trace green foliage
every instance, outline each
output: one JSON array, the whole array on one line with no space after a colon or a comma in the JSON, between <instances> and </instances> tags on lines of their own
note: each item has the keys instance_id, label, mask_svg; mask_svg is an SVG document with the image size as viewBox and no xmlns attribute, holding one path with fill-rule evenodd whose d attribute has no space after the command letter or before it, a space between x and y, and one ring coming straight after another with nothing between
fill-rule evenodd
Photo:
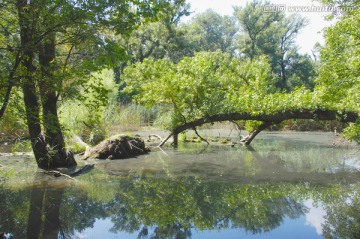
<instances>
[{"instance_id":1,"label":"green foliage","mask_svg":"<svg viewBox=\"0 0 360 239\"><path fill-rule=\"evenodd\" d=\"M125 59L125 50L113 38L114 34L128 35L144 22L157 19L160 11L171 6L171 1L163 0L126 1L122 0L106 1L68 1L60 0L50 1L46 0L22 1L11 0L0 3L1 9L5 11L0 20L0 97L5 99L1 106L1 118L4 107L8 104L7 96L12 88L21 87L24 93L23 99L25 104L27 123L35 157L40 167L52 167L66 165L66 149L57 110L59 100L63 102L69 99L78 104L84 103L87 108L97 109L98 105L103 105L107 103L109 90L99 80L91 81L90 72L98 72L107 67L113 67L120 61ZM94 129L91 135L98 135L104 133L94 125L100 123L101 112L97 112L98 116L93 113L89 127ZM43 135L45 140L41 144L36 142L39 135ZM49 155L48 151L54 149L56 152L44 160L44 155ZM91 96L84 97L83 93ZM56 154L57 159L52 161Z\"/></svg>"},{"instance_id":2,"label":"green foliage","mask_svg":"<svg viewBox=\"0 0 360 239\"><path fill-rule=\"evenodd\" d=\"M31 150L31 141L29 140L18 139L12 147L12 149L11 147L12 152L30 152Z\"/></svg>"},{"instance_id":3,"label":"green foliage","mask_svg":"<svg viewBox=\"0 0 360 239\"><path fill-rule=\"evenodd\" d=\"M157 59L161 59L166 58L176 62L184 56L190 54L188 41L184 36L184 31L178 27L181 18L190 14L189 9L190 7L185 0L178 0L174 1L164 1L165 7L159 10L156 21L144 21L130 34L114 35L112 37L117 44L126 51L126 57L119 58L114 61L115 82L120 84L119 90L124 88L125 84L122 80L122 75L126 66L131 63L140 62L149 57ZM131 102L132 95L124 94L123 92L119 92L119 101L126 103Z\"/></svg>"},{"instance_id":4,"label":"green foliage","mask_svg":"<svg viewBox=\"0 0 360 239\"><path fill-rule=\"evenodd\" d=\"M187 136L186 132L183 132L179 134L179 139L177 139L181 142L187 142Z\"/></svg>"},{"instance_id":5,"label":"green foliage","mask_svg":"<svg viewBox=\"0 0 360 239\"><path fill-rule=\"evenodd\" d=\"M22 93L18 90L13 90L13 94L11 96L10 101L7 107L6 112L2 118L0 120L0 125L1 133L8 135L11 139L20 138L24 136L28 134L26 132L25 111L24 106L22 102Z\"/></svg>"},{"instance_id":6,"label":"green foliage","mask_svg":"<svg viewBox=\"0 0 360 239\"><path fill-rule=\"evenodd\" d=\"M111 104L111 99L115 100L117 89L115 82L113 80L113 72L109 70L104 70L98 73L93 73L87 83L89 87L82 90L81 99L68 99L60 103L59 111L61 123L65 130L68 140L71 140L74 135L80 136L86 141L95 143L100 141L107 135L107 124L109 121L108 111ZM98 139L94 138L101 137Z\"/></svg>"},{"instance_id":7,"label":"green foliage","mask_svg":"<svg viewBox=\"0 0 360 239\"><path fill-rule=\"evenodd\" d=\"M139 93L134 98L140 103L144 103L149 107L159 104L172 106L171 117L170 129L180 124L200 118L204 118L217 114L236 112L248 112L254 115L265 114L270 114L286 110L307 108L315 110L322 106L318 95L304 88L299 88L289 93L276 92L271 83L273 79L269 65L264 57L260 58L255 61L231 57L218 51L213 53L207 52L198 53L193 57L188 57L175 64L166 60L155 60L149 59L127 68L125 72L125 78L128 85L127 92L135 91Z\"/></svg>"},{"instance_id":8,"label":"green foliage","mask_svg":"<svg viewBox=\"0 0 360 239\"><path fill-rule=\"evenodd\" d=\"M252 132L252 131L257 129L261 124L261 122L257 121L246 121L245 123L245 127L244 127L247 132Z\"/></svg>"},{"instance_id":9,"label":"green foliage","mask_svg":"<svg viewBox=\"0 0 360 239\"><path fill-rule=\"evenodd\" d=\"M210 9L202 13L198 14L188 23L183 24L179 27L185 32L185 37L188 42L188 48L190 48L192 52L209 51L214 52L218 50L228 53L235 56L235 36L238 31L238 28L234 17L226 16L222 16Z\"/></svg>"},{"instance_id":10,"label":"green foliage","mask_svg":"<svg viewBox=\"0 0 360 239\"><path fill-rule=\"evenodd\" d=\"M234 14L237 18L241 28L241 30L244 34L239 35L238 43L240 52L245 54L252 59L259 55L264 53L262 47L269 46L276 49L275 45L277 40L269 36L269 34L273 34L274 26L279 20L283 20L284 16L283 13L278 12L268 13L264 13L263 7L269 5L270 3L257 0L249 3L243 8L239 7L234 7ZM266 42L271 43L264 46L260 44Z\"/></svg>"},{"instance_id":11,"label":"green foliage","mask_svg":"<svg viewBox=\"0 0 360 239\"><path fill-rule=\"evenodd\" d=\"M189 15L189 6L184 0L178 1L126 1L120 0L100 2L86 1L74 7L75 1L44 1L30 1L22 13L25 21L21 22L16 11L15 1L1 2L3 16L0 21L0 104L7 87L20 78L14 85L7 113L0 122L1 131L23 134L24 122L24 107L18 102L24 100L17 87L28 81L22 76L26 76L34 82L36 94L42 104L46 98L41 91L48 88L57 96L62 126L67 132L69 141L75 133L88 141L107 134L109 126L120 125L126 130L138 129L145 124L152 123L170 129L189 121L222 113L245 112L255 115L270 114L287 110L320 109L349 110L359 112L360 107L359 60L359 9L343 15L334 27L326 31L327 44L321 51L322 65L319 71L320 75L315 84L313 80L317 76L316 66L309 55L299 55L294 40L300 30L307 24L307 20L297 15L286 16L279 12L264 14L262 7L270 3L259 1L252 1L242 8L234 7L234 17L222 16L210 10L196 16L187 23L179 24L182 17ZM32 31L35 42L31 38L27 43L37 57L54 36L54 58L45 66L41 60L33 60L30 65L40 70L32 73L23 63L17 66L16 62L21 45L19 23L33 27ZM126 87L120 94L128 103L132 99L147 106L132 105L124 107L116 103L117 89ZM346 132L351 139L358 139L358 124L354 124ZM253 129L258 122L247 123L247 130ZM113 68L115 73L101 71L104 67ZM330 1L346 5L349 1ZM44 116L41 120L40 125L48 119ZM112 83L115 77L117 84ZM289 91L285 93L277 89ZM350 3L358 4L356 0Z\"/></svg>"},{"instance_id":12,"label":"green foliage","mask_svg":"<svg viewBox=\"0 0 360 239\"><path fill-rule=\"evenodd\" d=\"M359 35L360 33L359 28L360 10L357 9L352 12L336 23L334 27L327 29L325 34L326 40L326 45L322 48L321 53L322 64L320 70L320 76L317 82L317 89L321 94L322 99L327 103L328 107L343 107L351 109L358 112L360 111L360 77L359 72L360 62L359 57L360 49L359 45L360 41Z\"/></svg>"},{"instance_id":13,"label":"green foliage","mask_svg":"<svg viewBox=\"0 0 360 239\"><path fill-rule=\"evenodd\" d=\"M253 59L263 54L268 56L272 71L276 78L276 86L282 90L292 90L299 86L305 86L312 90L314 78L316 77L315 66L309 55L302 55L297 52L298 48L295 44L295 40L300 30L306 26L308 22L305 18L295 14L288 16L280 12L268 12L264 13L263 9L270 4L269 2L257 1L252 1L243 8L235 7L235 15L239 23L241 31L237 41L239 53Z\"/></svg>"},{"instance_id":14,"label":"green foliage","mask_svg":"<svg viewBox=\"0 0 360 239\"><path fill-rule=\"evenodd\" d=\"M349 139L352 140L353 140L359 144L360 144L360 121L359 119L356 123L352 124L350 124L350 126L344 130L344 136Z\"/></svg>"},{"instance_id":15,"label":"green foliage","mask_svg":"<svg viewBox=\"0 0 360 239\"><path fill-rule=\"evenodd\" d=\"M123 105L120 103L116 103L111 113L111 117L109 118L109 122L111 122L111 132L130 131L138 131L145 127L153 125L156 120L158 115L159 107L155 106L151 108L147 108L141 105L133 104L127 105Z\"/></svg>"},{"instance_id":16,"label":"green foliage","mask_svg":"<svg viewBox=\"0 0 360 239\"><path fill-rule=\"evenodd\" d=\"M315 89L326 106L330 108L345 108L360 113L360 76L359 72L360 64L360 60L359 56L360 52L360 11L358 7L354 7L352 11L343 14L339 21L333 27L327 28L325 34L326 44L321 50L321 66L319 70L320 75L316 82L316 87ZM359 142L359 136L360 132L359 121L343 131L348 138ZM358 2L354 1L352 6L359 6ZM338 1L346 6L347 2Z\"/></svg>"}]
</instances>

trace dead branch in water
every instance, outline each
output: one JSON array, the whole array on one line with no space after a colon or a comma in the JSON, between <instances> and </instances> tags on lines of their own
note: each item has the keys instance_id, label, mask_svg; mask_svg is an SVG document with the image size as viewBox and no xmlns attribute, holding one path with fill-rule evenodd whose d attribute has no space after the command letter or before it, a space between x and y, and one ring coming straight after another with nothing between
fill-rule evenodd
<instances>
[{"instance_id":1,"label":"dead branch in water","mask_svg":"<svg viewBox=\"0 0 360 239\"><path fill-rule=\"evenodd\" d=\"M76 180L72 177L68 175L55 170L50 170L52 171L44 171L41 173L47 174L53 176L57 178L57 177L61 177L62 176L71 180L75 181Z\"/></svg>"},{"instance_id":2,"label":"dead branch in water","mask_svg":"<svg viewBox=\"0 0 360 239\"><path fill-rule=\"evenodd\" d=\"M209 145L209 143L206 139L199 135L199 132L198 134L197 130L195 126L193 129L195 133L201 140L205 142Z\"/></svg>"},{"instance_id":3,"label":"dead branch in water","mask_svg":"<svg viewBox=\"0 0 360 239\"><path fill-rule=\"evenodd\" d=\"M162 147L168 140L169 138L173 136L173 133L170 133L158 146L158 147Z\"/></svg>"}]
</instances>

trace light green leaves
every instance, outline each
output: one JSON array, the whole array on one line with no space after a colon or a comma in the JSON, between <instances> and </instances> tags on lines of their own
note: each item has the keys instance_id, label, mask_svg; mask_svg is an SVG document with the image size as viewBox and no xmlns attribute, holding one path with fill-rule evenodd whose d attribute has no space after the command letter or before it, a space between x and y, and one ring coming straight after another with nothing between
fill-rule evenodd
<instances>
[{"instance_id":1,"label":"light green leaves","mask_svg":"<svg viewBox=\"0 0 360 239\"><path fill-rule=\"evenodd\" d=\"M173 126L192 120L222 113L237 112L247 112L249 111L260 112L265 110L263 109L265 96L270 92L271 88L269 84L270 74L270 68L265 58L261 58L256 61L244 60L236 58L231 58L229 54L225 54L218 51L213 53L207 52L201 52L192 57L185 58L176 64L166 60L156 60L148 59L141 63L137 63L132 66L128 67L125 71L124 77L128 86L125 90L129 92L137 92L136 98L137 102L145 104L150 107L157 104L168 105L173 109Z\"/></svg>"}]
</instances>

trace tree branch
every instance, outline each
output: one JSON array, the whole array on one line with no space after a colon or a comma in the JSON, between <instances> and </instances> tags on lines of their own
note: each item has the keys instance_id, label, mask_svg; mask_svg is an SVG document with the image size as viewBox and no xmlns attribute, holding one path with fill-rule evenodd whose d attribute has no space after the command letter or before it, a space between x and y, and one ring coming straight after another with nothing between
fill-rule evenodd
<instances>
[{"instance_id":1,"label":"tree branch","mask_svg":"<svg viewBox=\"0 0 360 239\"><path fill-rule=\"evenodd\" d=\"M9 103L11 92L14 85L14 76L17 69L19 65L21 60L20 53L21 52L19 49L16 56L14 65L9 74L8 78L9 84L6 91L4 99L4 101L0 110L0 120L4 114L7 107Z\"/></svg>"},{"instance_id":2,"label":"tree branch","mask_svg":"<svg viewBox=\"0 0 360 239\"><path fill-rule=\"evenodd\" d=\"M208 144L210 143L206 140L206 139L199 135L199 132L198 134L197 130L195 126L193 129L195 132L195 133L200 139Z\"/></svg>"},{"instance_id":3,"label":"tree branch","mask_svg":"<svg viewBox=\"0 0 360 239\"><path fill-rule=\"evenodd\" d=\"M355 122L359 117L358 113L354 112L344 112L340 113L334 110L318 110L301 109L297 110L288 110L272 114L253 115L249 113L242 113L238 112L226 114L220 114L206 117L195 120L191 122L184 123L183 125L178 126L173 130L173 134L178 134L188 129L192 129L198 126L208 123L227 121L244 120L250 120L261 121L264 123L259 127L260 131L266 128L271 125L279 123L285 120L292 119L305 119L328 120L336 120L342 122ZM164 144L158 145L160 146ZM259 132L255 133L258 134Z\"/></svg>"}]
</instances>

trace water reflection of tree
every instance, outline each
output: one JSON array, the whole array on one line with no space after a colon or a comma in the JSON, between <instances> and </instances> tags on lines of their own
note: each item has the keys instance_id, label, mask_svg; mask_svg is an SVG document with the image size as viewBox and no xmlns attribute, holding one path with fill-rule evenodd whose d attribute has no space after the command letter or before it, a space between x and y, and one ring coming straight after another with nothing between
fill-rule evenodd
<instances>
[{"instance_id":1,"label":"water reflection of tree","mask_svg":"<svg viewBox=\"0 0 360 239\"><path fill-rule=\"evenodd\" d=\"M138 234L138 238L146 239L167 238L190 238L194 229L201 230L236 228L242 228L251 233L260 233L272 230L280 225L285 217L292 218L297 218L307 212L307 208L301 203L311 197L315 203L322 205L326 213L325 223L323 227L324 238L344 238L355 239L359 238L360 224L360 184L346 185L321 185L298 183L263 183L251 184L208 181L195 177L173 178L160 178L140 176L135 176L128 179L118 179L118 185L110 185L106 183L97 194L103 194L109 191L117 192L116 196L108 200L96 198L87 191L75 184L64 187L56 187L52 184L42 185L29 189L25 188L9 189L0 186L0 232L12 232L16 238L60 238L65 235L67 239L76 232L93 226L96 219L109 217L114 224L112 232L123 231Z\"/></svg>"},{"instance_id":2,"label":"water reflection of tree","mask_svg":"<svg viewBox=\"0 0 360 239\"><path fill-rule=\"evenodd\" d=\"M11 190L0 185L0 233L13 233L20 229L26 228L27 211L24 209L28 206L28 201L26 200L27 196L27 192L22 190ZM26 238L23 234L19 238Z\"/></svg>"},{"instance_id":3,"label":"water reflection of tree","mask_svg":"<svg viewBox=\"0 0 360 239\"><path fill-rule=\"evenodd\" d=\"M11 233L16 238L29 238L27 239L38 238L48 239L72 238L75 231L80 231L93 226L96 218L106 218L106 205L102 202L91 200L86 192L75 186L71 186L63 181L59 184L59 180L44 181L40 173L35 176L34 184L29 187L11 189L0 186L0 233Z\"/></svg>"},{"instance_id":4,"label":"water reflection of tree","mask_svg":"<svg viewBox=\"0 0 360 239\"><path fill-rule=\"evenodd\" d=\"M237 185L215 182L204 182L195 178L185 178L173 180L167 179L142 178L140 177L128 182L128 184L123 183L111 207L113 212L112 220L114 224L113 230L133 232L141 230L142 225L155 228L154 233L150 238L191 238L191 229L196 228L202 230L231 228L243 228L252 233L259 233L271 230L279 226L285 217L297 218L305 213L306 209L302 204L297 202L280 188L273 188L271 184L267 185Z\"/></svg>"},{"instance_id":5,"label":"water reflection of tree","mask_svg":"<svg viewBox=\"0 0 360 239\"><path fill-rule=\"evenodd\" d=\"M59 235L63 239L64 232L62 228L59 216L63 192L64 192L64 187L56 188L52 188L49 184L45 184L38 187L34 187L31 192L29 214L26 233L28 239L37 238L52 238L56 239Z\"/></svg>"},{"instance_id":6,"label":"water reflection of tree","mask_svg":"<svg viewBox=\"0 0 360 239\"><path fill-rule=\"evenodd\" d=\"M360 183L351 187L355 190L351 193L346 193L324 204L324 208L326 212L325 222L323 226L323 233L325 238L343 238L356 239L360 238Z\"/></svg>"}]
</instances>

